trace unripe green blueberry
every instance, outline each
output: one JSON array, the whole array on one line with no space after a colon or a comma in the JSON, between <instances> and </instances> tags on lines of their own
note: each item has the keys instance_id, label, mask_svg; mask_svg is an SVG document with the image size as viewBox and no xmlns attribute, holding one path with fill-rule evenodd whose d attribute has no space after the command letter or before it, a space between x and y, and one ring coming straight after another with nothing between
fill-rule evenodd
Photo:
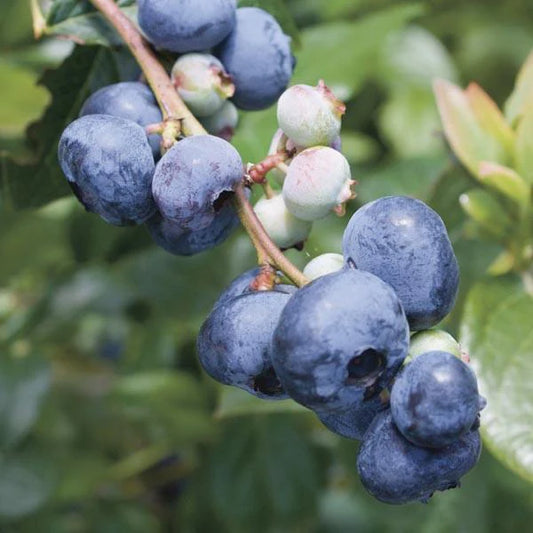
<instances>
[{"instance_id":1,"label":"unripe green blueberry","mask_svg":"<svg viewBox=\"0 0 533 533\"><path fill-rule=\"evenodd\" d=\"M461 359L465 359L465 355L459 343L455 340L453 336L443 330L433 329L418 332L411 336L408 356L406 359L406 363L416 358L425 353L436 351L440 351L449 353Z\"/></svg>"},{"instance_id":2,"label":"unripe green blueberry","mask_svg":"<svg viewBox=\"0 0 533 533\"><path fill-rule=\"evenodd\" d=\"M348 162L342 154L332 148L319 146L307 149L296 156L290 165L283 186L283 197L288 210L295 216L303 220L314 221L325 217L334 209L341 208L344 203L354 197L351 188L354 183L351 177L350 167Z\"/></svg>"},{"instance_id":3,"label":"unripe green blueberry","mask_svg":"<svg viewBox=\"0 0 533 533\"><path fill-rule=\"evenodd\" d=\"M230 141L233 136L239 120L237 109L233 103L229 101L226 101L219 110L212 115L201 118L200 121L206 130L211 134L222 138L228 141Z\"/></svg>"},{"instance_id":4,"label":"unripe green blueberry","mask_svg":"<svg viewBox=\"0 0 533 533\"><path fill-rule=\"evenodd\" d=\"M334 253L327 253L316 257L309 262L305 267L303 271L304 275L310 280L314 280L325 275L341 270L344 265L344 259L343 255Z\"/></svg>"},{"instance_id":5,"label":"unripe green blueberry","mask_svg":"<svg viewBox=\"0 0 533 533\"><path fill-rule=\"evenodd\" d=\"M286 208L282 195L279 195L269 199L265 198L260 199L256 204L254 208L255 212L265 229L277 246L283 249L291 247L306 240L312 228L312 223L301 220L293 216Z\"/></svg>"},{"instance_id":6,"label":"unripe green blueberry","mask_svg":"<svg viewBox=\"0 0 533 533\"><path fill-rule=\"evenodd\" d=\"M235 87L220 61L210 54L190 53L182 56L176 61L171 74L173 82L180 96L196 116L205 117L216 113L222 106L224 102L234 94Z\"/></svg>"},{"instance_id":7,"label":"unripe green blueberry","mask_svg":"<svg viewBox=\"0 0 533 533\"><path fill-rule=\"evenodd\" d=\"M341 126L341 118L345 111L345 107L322 82L316 88L306 85L296 85L286 90L278 100L277 115L279 126L288 137L298 145L304 148L320 145L329 146L339 137Z\"/></svg>"}]
</instances>

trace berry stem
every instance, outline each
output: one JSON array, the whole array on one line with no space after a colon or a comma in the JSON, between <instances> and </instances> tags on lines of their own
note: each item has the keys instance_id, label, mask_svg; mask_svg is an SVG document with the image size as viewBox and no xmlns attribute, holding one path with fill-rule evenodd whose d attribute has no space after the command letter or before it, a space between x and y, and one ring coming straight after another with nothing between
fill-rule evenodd
<instances>
[{"instance_id":1,"label":"berry stem","mask_svg":"<svg viewBox=\"0 0 533 533\"><path fill-rule=\"evenodd\" d=\"M196 135L206 135L206 131L185 104L177 92L169 76L148 44L134 25L113 0L90 0L93 5L103 14L106 19L116 30L125 42L141 68L148 83L157 99L165 119L177 119L181 121L181 132L187 136ZM240 219L257 251L259 264L264 265L270 265L280 270L299 287L305 285L308 281L301 271L291 262L284 255L271 239L257 217L244 191L244 185L240 185L236 190L235 199Z\"/></svg>"},{"instance_id":2,"label":"berry stem","mask_svg":"<svg viewBox=\"0 0 533 533\"><path fill-rule=\"evenodd\" d=\"M113 0L91 0L92 4L103 14L123 39L136 59L143 72L157 99L165 118L181 119L182 123L182 131L187 135L206 134L206 131L183 102L176 91L167 73L148 44L128 17L124 14Z\"/></svg>"},{"instance_id":3,"label":"berry stem","mask_svg":"<svg viewBox=\"0 0 533 533\"><path fill-rule=\"evenodd\" d=\"M272 241L256 215L251 205L247 199L242 183L236 190L236 203L240 219L252 240L257 240L260 244L264 251L270 259L270 264L280 270L294 283L300 287L306 285L309 281L297 267L290 261L285 256L277 246Z\"/></svg>"}]
</instances>

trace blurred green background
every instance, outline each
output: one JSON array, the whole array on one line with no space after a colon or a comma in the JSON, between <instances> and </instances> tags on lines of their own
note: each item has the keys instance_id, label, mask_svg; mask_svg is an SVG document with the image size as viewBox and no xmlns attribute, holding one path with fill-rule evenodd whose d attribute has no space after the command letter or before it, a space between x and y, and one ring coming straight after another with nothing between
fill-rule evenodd
<instances>
[{"instance_id":1,"label":"blurred green background","mask_svg":"<svg viewBox=\"0 0 533 533\"><path fill-rule=\"evenodd\" d=\"M533 475L518 466L511 471L487 450L461 489L437 494L431 503L394 507L381 504L365 493L355 473L356 444L325 431L314 417L291 402L262 403L235 390L220 388L201 372L195 356L195 334L218 294L234 277L254 264L254 253L241 231L220 249L189 259L175 258L156 248L143 228L114 228L85 212L68 193L54 158L57 136L92 90L136 72L126 54L115 47L76 47L66 39L33 40L29 1L0 0L0 143L2 176L0 201L0 532L212 532L500 532L529 531L533 516ZM343 132L344 151L359 182L357 205L386 194L407 194L419 197L438 210L448 227L462 268L459 303L444 327L458 335L465 297L500 251L499 246L473 232L457 200L474 183L446 147L430 84L436 76L464 85L474 79L501 105L512 90L517 71L533 47L533 12L530 0L436 0L421 2L370 0L271 0L240 3L262 5L275 13L293 38L298 64L294 82L316 83L322 77L348 105ZM247 162L264 157L276 125L274 109L244 116L234 142ZM317 224L303 253L289 253L300 266L319 253L339 251L345 219L330 218ZM526 452L533 450L532 402L525 408ZM55 26L56 33L68 33L72 18ZM44 122L25 131L49 106ZM44 81L54 94L36 84L45 71ZM66 10L76 2L63 1Z\"/></svg>"}]
</instances>

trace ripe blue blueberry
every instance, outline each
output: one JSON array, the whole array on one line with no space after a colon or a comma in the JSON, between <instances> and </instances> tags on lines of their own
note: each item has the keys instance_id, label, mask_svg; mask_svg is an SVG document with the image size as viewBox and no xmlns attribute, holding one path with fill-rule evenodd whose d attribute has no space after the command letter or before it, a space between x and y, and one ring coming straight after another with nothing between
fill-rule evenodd
<instances>
[{"instance_id":1,"label":"ripe blue blueberry","mask_svg":"<svg viewBox=\"0 0 533 533\"><path fill-rule=\"evenodd\" d=\"M224 204L209 226L201 230L191 231L184 230L175 222L164 218L158 213L147 222L147 227L155 243L171 254L182 256L192 256L216 247L223 243L239 225L239 219L233 206L230 202Z\"/></svg>"},{"instance_id":2,"label":"ripe blue blueberry","mask_svg":"<svg viewBox=\"0 0 533 533\"><path fill-rule=\"evenodd\" d=\"M437 449L424 448L413 445L403 437L393 423L391 414L388 410L377 415L372 424L366 432L361 445L357 461L357 467L363 486L380 501L392 504L402 504L415 501L427 502L435 491L442 491L459 486L460 478L474 467L479 458L481 450L481 442L478 430L471 430L445 448Z\"/></svg>"},{"instance_id":3,"label":"ripe blue blueberry","mask_svg":"<svg viewBox=\"0 0 533 533\"><path fill-rule=\"evenodd\" d=\"M59 142L58 157L60 165L74 193L87 210L101 216L106 222L116 225L141 224L150 218L156 210L151 191L152 178L154 171L154 159L144 129L132 121L108 115L87 115L76 120L65 129Z\"/></svg>"},{"instance_id":4,"label":"ripe blue blueberry","mask_svg":"<svg viewBox=\"0 0 533 533\"><path fill-rule=\"evenodd\" d=\"M80 116L98 114L115 116L130 120L143 127L152 124L160 123L163 119L160 109L152 92L148 86L139 82L122 82L101 88L90 96L85 102L80 112ZM155 158L159 158L160 152L161 135L153 134L148 137L151 148Z\"/></svg>"},{"instance_id":5,"label":"ripe blue blueberry","mask_svg":"<svg viewBox=\"0 0 533 533\"><path fill-rule=\"evenodd\" d=\"M438 448L449 445L471 429L476 421L481 406L476 377L473 371L458 358L448 352L434 351L417 357L402 370L394 384L391 395L391 412L395 424L406 439L419 446Z\"/></svg>"},{"instance_id":6,"label":"ripe blue blueberry","mask_svg":"<svg viewBox=\"0 0 533 533\"><path fill-rule=\"evenodd\" d=\"M243 165L239 154L234 147L222 139L208 135L185 138L172 147L157 164L153 181L153 195L160 212L163 217L176 223L179 228L194 232L204 229L212 224L218 212L230 198L232 193L243 177Z\"/></svg>"},{"instance_id":7,"label":"ripe blue blueberry","mask_svg":"<svg viewBox=\"0 0 533 533\"><path fill-rule=\"evenodd\" d=\"M438 214L421 201L406 197L385 197L365 205L354 214L347 227L343 239L344 260L354 263L358 269L370 272L384 280L394 288L402 303L412 330L428 329L438 323L449 313L453 306L458 287L459 277L458 265L444 224Z\"/></svg>"},{"instance_id":8,"label":"ripe blue blueberry","mask_svg":"<svg viewBox=\"0 0 533 533\"><path fill-rule=\"evenodd\" d=\"M216 306L202 327L198 337L197 348L200 361L206 372L216 380L224 384L236 386L258 397L268 399L281 399L287 397L273 368L270 353L272 335L282 311L291 295L277 291L259 291L245 294L229 300Z\"/></svg>"},{"instance_id":9,"label":"ripe blue blueberry","mask_svg":"<svg viewBox=\"0 0 533 533\"><path fill-rule=\"evenodd\" d=\"M272 354L274 366L286 391L298 402L316 411L339 411L346 410L377 394L388 385L402 364L408 349L409 330L402 307L394 291L386 284L371 274L350 268L317 279L294 294L283 312L274 336Z\"/></svg>"},{"instance_id":10,"label":"ripe blue blueberry","mask_svg":"<svg viewBox=\"0 0 533 533\"><path fill-rule=\"evenodd\" d=\"M234 30L220 45L215 52L226 68L235 83L236 89L233 101L238 108L246 110L257 110L264 109L272 105L285 90L292 75L294 62L290 46L290 38L284 34L276 20L268 13L258 8L252 7L244 7L237 10L237 22Z\"/></svg>"},{"instance_id":11,"label":"ripe blue blueberry","mask_svg":"<svg viewBox=\"0 0 533 533\"><path fill-rule=\"evenodd\" d=\"M211 115L220 110L225 101L234 94L235 87L220 61L210 54L191 53L183 55L176 61L171 74L173 83L181 97L196 117L205 117Z\"/></svg>"},{"instance_id":12,"label":"ripe blue blueberry","mask_svg":"<svg viewBox=\"0 0 533 533\"><path fill-rule=\"evenodd\" d=\"M226 140L226 141L230 141L234 134L239 121L238 112L234 104L227 100L218 111L212 115L206 117L200 118L200 120L205 129L211 134Z\"/></svg>"},{"instance_id":13,"label":"ripe blue blueberry","mask_svg":"<svg viewBox=\"0 0 533 533\"><path fill-rule=\"evenodd\" d=\"M220 43L232 30L235 24L235 18L236 4L235 0L138 0L138 21L141 28L148 39L156 48L182 53L206 50Z\"/></svg>"},{"instance_id":14,"label":"ripe blue blueberry","mask_svg":"<svg viewBox=\"0 0 533 533\"><path fill-rule=\"evenodd\" d=\"M317 411L316 413L321 422L331 431L339 435L350 439L361 440L377 414L387 408L387 406L378 395L359 403L355 403L346 410L340 411Z\"/></svg>"}]
</instances>

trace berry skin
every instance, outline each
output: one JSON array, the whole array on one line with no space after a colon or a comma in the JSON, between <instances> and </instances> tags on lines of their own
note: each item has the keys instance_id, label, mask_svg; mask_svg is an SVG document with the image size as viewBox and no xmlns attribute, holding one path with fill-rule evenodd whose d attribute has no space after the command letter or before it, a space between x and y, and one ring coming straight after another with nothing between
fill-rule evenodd
<instances>
[{"instance_id":1,"label":"berry skin","mask_svg":"<svg viewBox=\"0 0 533 533\"><path fill-rule=\"evenodd\" d=\"M409 354L404 364L406 364L421 355L431 351L442 351L450 353L456 357L466 362L464 358L466 354L462 350L461 346L450 334L443 330L435 330L431 329L418 332L412 335L410 341Z\"/></svg>"},{"instance_id":2,"label":"berry skin","mask_svg":"<svg viewBox=\"0 0 533 533\"><path fill-rule=\"evenodd\" d=\"M415 445L434 448L441 448L451 444L471 429L475 422L483 401L479 397L476 377L473 371L464 363L452 354L439 351L433 351L420 356L407 365L397 377L391 392L391 410L394 423L405 438Z\"/></svg>"},{"instance_id":3,"label":"berry skin","mask_svg":"<svg viewBox=\"0 0 533 533\"><path fill-rule=\"evenodd\" d=\"M272 336L280 315L290 297L288 294L276 291L259 291L242 295L216 306L202 327L198 337L197 348L200 361L206 372L214 379L224 384L236 386L258 397L268 399L282 399L287 397L273 368L269 352Z\"/></svg>"},{"instance_id":4,"label":"berry skin","mask_svg":"<svg viewBox=\"0 0 533 533\"><path fill-rule=\"evenodd\" d=\"M382 402L379 395L352 406L347 410L338 412L320 411L316 413L321 422L331 431L346 438L357 440L361 440L377 414L387 408L383 402Z\"/></svg>"},{"instance_id":5,"label":"berry skin","mask_svg":"<svg viewBox=\"0 0 533 533\"><path fill-rule=\"evenodd\" d=\"M99 114L104 115L111 115L130 120L143 127L162 122L163 118L153 93L147 85L139 82L122 82L101 88L90 96L85 102L80 112L80 116ZM156 159L160 156L161 135L153 134L148 137L153 154Z\"/></svg>"},{"instance_id":6,"label":"berry skin","mask_svg":"<svg viewBox=\"0 0 533 533\"><path fill-rule=\"evenodd\" d=\"M351 189L353 182L348 161L342 154L330 147L313 147L305 150L296 156L290 165L283 186L283 197L289 211L298 218L308 221L314 221L325 217L333 210L339 207L353 197Z\"/></svg>"},{"instance_id":7,"label":"berry skin","mask_svg":"<svg viewBox=\"0 0 533 533\"><path fill-rule=\"evenodd\" d=\"M471 430L447 447L439 449L430 449L415 446L405 439L397 429L392 420L391 414L388 410L377 415L372 424L366 432L361 445L357 461L357 467L363 486L380 501L392 504L402 504L415 501L427 502L435 491L443 491L459 486L460 479L476 465L481 451L481 442L478 430Z\"/></svg>"},{"instance_id":8,"label":"berry skin","mask_svg":"<svg viewBox=\"0 0 533 533\"><path fill-rule=\"evenodd\" d=\"M156 209L151 192L152 177L154 172L154 159L144 129L132 121L108 115L87 115L72 122L64 131L59 142L58 157L61 168L76 196L88 211L98 214L108 223L116 225L142 224L153 215Z\"/></svg>"},{"instance_id":9,"label":"berry skin","mask_svg":"<svg viewBox=\"0 0 533 533\"><path fill-rule=\"evenodd\" d=\"M239 226L239 219L231 202L224 204L209 226L201 230L195 231L187 231L182 229L177 223L164 218L158 213L147 222L147 227L152 237L156 244L172 254L182 256L190 256L198 254L216 247L223 243L232 234L233 230Z\"/></svg>"},{"instance_id":10,"label":"berry skin","mask_svg":"<svg viewBox=\"0 0 533 533\"><path fill-rule=\"evenodd\" d=\"M244 294L255 292L252 288L251 285L255 279L260 273L261 269L258 267L253 269L252 269L245 272L233 280L227 288L221 293L214 306L215 307L224 304L233 299ZM285 293L290 295L295 293L298 290L296 286L285 284L274 285L272 290Z\"/></svg>"},{"instance_id":11,"label":"berry skin","mask_svg":"<svg viewBox=\"0 0 533 533\"><path fill-rule=\"evenodd\" d=\"M235 83L236 89L233 101L238 108L251 111L264 109L273 105L286 88L292 75L294 64L290 46L290 38L284 34L276 20L268 13L261 9L253 7L245 7L237 10L237 20L235 28L228 38L220 44L215 53L224 65Z\"/></svg>"},{"instance_id":12,"label":"berry skin","mask_svg":"<svg viewBox=\"0 0 533 533\"><path fill-rule=\"evenodd\" d=\"M283 131L295 144L305 148L316 146L329 146L339 139L341 127L341 117L345 111L345 106L338 100L334 96L322 82L317 88L306 85L296 85L286 90L278 101L277 114L278 124Z\"/></svg>"},{"instance_id":13,"label":"berry skin","mask_svg":"<svg viewBox=\"0 0 533 533\"><path fill-rule=\"evenodd\" d=\"M176 223L179 228L188 231L198 231L204 229L212 224L218 212L229 198L226 193L232 193L243 177L243 166L239 153L227 142L210 134L185 138L172 147L157 164L154 176L152 189L155 201L162 216Z\"/></svg>"},{"instance_id":14,"label":"berry skin","mask_svg":"<svg viewBox=\"0 0 533 533\"><path fill-rule=\"evenodd\" d=\"M236 0L138 0L138 19L139 25L148 39L156 48L181 53L205 50L217 45L231 32L235 24Z\"/></svg>"},{"instance_id":15,"label":"berry skin","mask_svg":"<svg viewBox=\"0 0 533 533\"><path fill-rule=\"evenodd\" d=\"M283 249L289 248L303 242L307 239L312 228L312 223L300 220L295 217L287 210L282 196L278 195L270 199L264 198L260 199L256 204L254 208L256 214L267 232L276 245Z\"/></svg>"},{"instance_id":16,"label":"berry skin","mask_svg":"<svg viewBox=\"0 0 533 533\"><path fill-rule=\"evenodd\" d=\"M176 62L171 73L173 82L179 94L196 117L205 117L211 115L220 110L226 99L234 95L235 88L224 68L218 59L209 54L192 53L181 56Z\"/></svg>"},{"instance_id":17,"label":"berry skin","mask_svg":"<svg viewBox=\"0 0 533 533\"><path fill-rule=\"evenodd\" d=\"M343 250L346 261L354 263L358 269L370 272L387 282L395 289L402 303L412 330L428 329L438 323L449 313L453 306L458 287L459 275L458 265L444 224L438 214L421 201L406 197L397 196L382 198L366 205L355 213L348 224L343 237Z\"/></svg>"},{"instance_id":18,"label":"berry skin","mask_svg":"<svg viewBox=\"0 0 533 533\"><path fill-rule=\"evenodd\" d=\"M341 270L344 265L344 259L341 254L331 253L327 253L316 257L309 262L303 270L303 274L310 280L314 280L325 275Z\"/></svg>"},{"instance_id":19,"label":"berry skin","mask_svg":"<svg viewBox=\"0 0 533 533\"><path fill-rule=\"evenodd\" d=\"M273 339L272 358L276 371L285 389L295 401L316 411L344 411L377 394L388 385L400 367L407 353L409 333L407 323L400 302L391 288L373 275L352 269L346 269L317 279L294 294L282 314Z\"/></svg>"},{"instance_id":20,"label":"berry skin","mask_svg":"<svg viewBox=\"0 0 533 533\"><path fill-rule=\"evenodd\" d=\"M200 119L201 123L208 132L229 142L233 137L239 121L238 111L234 104L228 101L226 101L218 111L212 115Z\"/></svg>"}]
</instances>

